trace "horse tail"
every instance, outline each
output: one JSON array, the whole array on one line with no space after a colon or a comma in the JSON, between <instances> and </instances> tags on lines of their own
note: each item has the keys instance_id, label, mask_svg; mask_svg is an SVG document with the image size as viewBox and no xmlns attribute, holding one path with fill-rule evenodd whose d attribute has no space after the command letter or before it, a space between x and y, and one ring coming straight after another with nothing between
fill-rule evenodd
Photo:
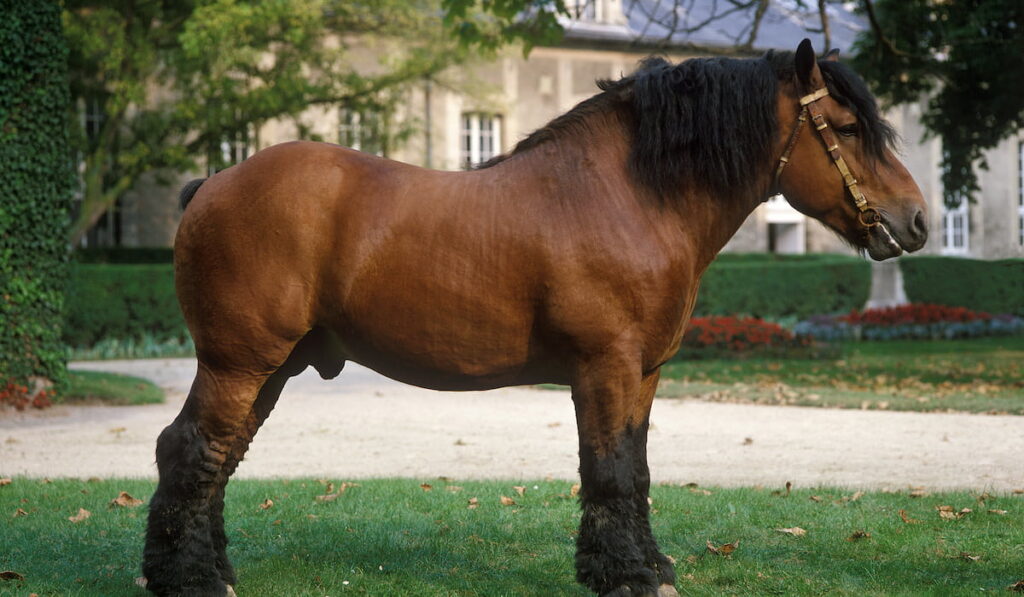
<instances>
[{"instance_id":1,"label":"horse tail","mask_svg":"<svg viewBox=\"0 0 1024 597\"><path fill-rule=\"evenodd\" d=\"M191 200L202 184L205 182L206 178L192 180L184 185L179 195L180 208L184 211Z\"/></svg>"}]
</instances>

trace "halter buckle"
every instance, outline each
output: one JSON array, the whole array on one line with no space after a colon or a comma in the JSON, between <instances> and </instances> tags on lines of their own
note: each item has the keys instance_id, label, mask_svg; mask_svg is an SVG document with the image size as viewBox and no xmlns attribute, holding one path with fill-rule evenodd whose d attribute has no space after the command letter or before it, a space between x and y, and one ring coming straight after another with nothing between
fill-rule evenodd
<instances>
[{"instance_id":1,"label":"halter buckle","mask_svg":"<svg viewBox=\"0 0 1024 597\"><path fill-rule=\"evenodd\" d=\"M880 225L882 220L880 215L876 209L872 207L867 207L858 213L858 220L860 224L866 228L871 228Z\"/></svg>"}]
</instances>

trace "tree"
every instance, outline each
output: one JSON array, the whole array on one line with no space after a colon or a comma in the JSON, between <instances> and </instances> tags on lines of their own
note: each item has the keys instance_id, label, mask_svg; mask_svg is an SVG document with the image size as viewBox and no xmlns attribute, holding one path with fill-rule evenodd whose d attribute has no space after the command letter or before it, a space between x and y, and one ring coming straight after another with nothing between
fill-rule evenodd
<instances>
[{"instance_id":1,"label":"tree","mask_svg":"<svg viewBox=\"0 0 1024 597\"><path fill-rule=\"evenodd\" d=\"M77 128L73 140L81 159L81 203L69 237L75 246L91 226L147 172L189 170L209 158L218 167L220 142L240 138L259 124L269 119L292 118L302 125L301 114L312 106L345 105L356 110L389 111L397 102L403 89L464 59L467 54L445 38L433 0L109 0L64 0L63 20L70 51L71 92L78 110L88 109L85 126ZM366 72L352 65L350 41L357 38L397 43Z\"/></svg>"},{"instance_id":2,"label":"tree","mask_svg":"<svg viewBox=\"0 0 1024 597\"><path fill-rule=\"evenodd\" d=\"M987 167L982 153L1018 131L1024 124L1024 95L1020 92L1024 71L1024 4L1021 0L860 0L855 4L871 26L857 41L853 63L884 101L895 104L928 100L922 121L928 133L942 139L942 178L946 203L954 206L978 190L975 166ZM674 38L710 26L727 17L742 14L748 25L733 34L737 49L753 49L764 14L773 5L817 15L817 25L806 30L824 37L823 51L830 46L829 5L846 4L838 0L702 0L625 0L623 9L643 25L638 28L636 42L646 45L669 44ZM559 19L577 15L598 0L443 0L448 28L466 45L491 49L512 41L523 41L526 53L535 44L557 39L563 31ZM470 11L479 4L483 14ZM680 15L700 15L700 18L684 18ZM652 39L650 31L659 31L659 36Z\"/></svg>"},{"instance_id":3,"label":"tree","mask_svg":"<svg viewBox=\"0 0 1024 597\"><path fill-rule=\"evenodd\" d=\"M911 102L927 97L927 107L921 119L929 133L942 139L942 179L946 205L957 206L963 198L971 199L978 188L975 164L987 169L982 153L1018 131L1024 124L1024 96L1021 92L1024 73L1024 4L1019 0L964 0L952 1L924 0L863 0L873 33L860 38L855 64L876 89L880 96L893 103Z\"/></svg>"},{"instance_id":4,"label":"tree","mask_svg":"<svg viewBox=\"0 0 1024 597\"><path fill-rule=\"evenodd\" d=\"M67 261L65 238L72 180L66 116L68 103L67 49L62 36L59 9L54 3L0 0L0 121L0 179L5 184L0 200L0 322L0 402L13 398L18 406L22 398L37 398L40 388L32 388L33 395L24 396L23 390L13 397L7 384L24 385L33 378L55 383L60 390L66 380L63 345L60 340Z\"/></svg>"}]
</instances>

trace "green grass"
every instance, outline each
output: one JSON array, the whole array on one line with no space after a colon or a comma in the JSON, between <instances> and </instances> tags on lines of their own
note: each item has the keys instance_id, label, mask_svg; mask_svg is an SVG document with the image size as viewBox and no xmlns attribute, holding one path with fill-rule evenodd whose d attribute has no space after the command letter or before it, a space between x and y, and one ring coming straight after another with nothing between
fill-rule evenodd
<instances>
[{"instance_id":1,"label":"green grass","mask_svg":"<svg viewBox=\"0 0 1024 597\"><path fill-rule=\"evenodd\" d=\"M901 341L849 343L843 347L841 358L833 360L775 359L672 361L663 367L659 395L670 397L695 397L717 401L922 411L955 411L1024 414L1024 336L947 341Z\"/></svg>"},{"instance_id":2,"label":"green grass","mask_svg":"<svg viewBox=\"0 0 1024 597\"><path fill-rule=\"evenodd\" d=\"M124 375L91 371L71 370L69 374L70 388L61 401L65 403L101 403L113 405L130 405L160 403L164 401L164 392L156 385L145 379Z\"/></svg>"},{"instance_id":3,"label":"green grass","mask_svg":"<svg viewBox=\"0 0 1024 597\"><path fill-rule=\"evenodd\" d=\"M315 500L327 491L323 480L233 481L228 489L227 524L241 595L323 596L328 595L587 595L574 581L572 562L579 508L566 481L527 482L525 496L516 495L512 482L467 482L428 480L434 489L424 492L418 480L368 480L348 489L333 502ZM907 493L868 493L861 496L836 489L795 490L790 494L768 490L666 487L653 487L653 525L664 551L677 560L678 586L683 595L964 595L1003 589L1024 577L1024 498L1016 495L988 497L965 493L934 494L912 499ZM145 508L107 508L121 490L148 501L155 483L143 480L57 481L50 483L18 478L0 489L0 568L24 575L25 581L0 581L0 595L143 596L132 583L138 572L145 522ZM706 541L718 545L739 540L739 548L728 558L707 553ZM942 520L935 508L942 505L974 510L959 520ZM93 515L77 524L67 520L83 507ZM806 529L806 536L796 537L775 530L794 527ZM501 506L501 495L513 497L516 505ZM849 539L857 530L871 534L862 540ZM469 510L468 500L476 497L480 506ZM268 498L274 502L268 509L259 508ZM899 510L915 522L904 523ZM28 514L12 516L19 507Z\"/></svg>"}]
</instances>

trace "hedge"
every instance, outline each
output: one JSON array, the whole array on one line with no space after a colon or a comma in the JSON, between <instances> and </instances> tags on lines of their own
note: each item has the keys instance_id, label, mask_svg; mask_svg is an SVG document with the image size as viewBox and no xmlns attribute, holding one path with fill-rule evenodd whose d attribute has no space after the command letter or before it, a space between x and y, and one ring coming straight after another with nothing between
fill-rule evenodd
<instances>
[{"instance_id":1,"label":"hedge","mask_svg":"<svg viewBox=\"0 0 1024 597\"><path fill-rule=\"evenodd\" d=\"M68 310L64 334L65 343L74 347L92 346L104 339L137 340L147 337L159 341L186 338L187 332L175 295L172 264L113 265L109 264L73 264L67 296Z\"/></svg>"},{"instance_id":2,"label":"hedge","mask_svg":"<svg viewBox=\"0 0 1024 597\"><path fill-rule=\"evenodd\" d=\"M73 176L68 128L69 104L66 45L62 35L60 5L56 2L0 0L0 121L0 180L4 181L0 201L0 375L0 381L23 383L35 376L51 380L59 391L67 386L66 368L60 335L67 270L66 237Z\"/></svg>"},{"instance_id":3,"label":"hedge","mask_svg":"<svg viewBox=\"0 0 1024 597\"><path fill-rule=\"evenodd\" d=\"M769 254L751 255L737 255L723 254L709 267L702 280L695 311L696 316L742 314L761 318L806 317L811 315L843 312L862 307L868 299L871 281L871 268L869 263L859 258L838 255L774 256Z\"/></svg>"},{"instance_id":4,"label":"hedge","mask_svg":"<svg viewBox=\"0 0 1024 597\"><path fill-rule=\"evenodd\" d=\"M173 262L173 248L169 247L99 247L95 248L85 248L76 250L72 255L72 261L79 263L141 264L160 263L168 264Z\"/></svg>"},{"instance_id":5,"label":"hedge","mask_svg":"<svg viewBox=\"0 0 1024 597\"><path fill-rule=\"evenodd\" d=\"M1024 317L1024 259L1010 259L994 261L987 261L964 258L937 256L906 257L900 261L907 296L911 302L963 307L995 314L1011 314Z\"/></svg>"}]
</instances>

